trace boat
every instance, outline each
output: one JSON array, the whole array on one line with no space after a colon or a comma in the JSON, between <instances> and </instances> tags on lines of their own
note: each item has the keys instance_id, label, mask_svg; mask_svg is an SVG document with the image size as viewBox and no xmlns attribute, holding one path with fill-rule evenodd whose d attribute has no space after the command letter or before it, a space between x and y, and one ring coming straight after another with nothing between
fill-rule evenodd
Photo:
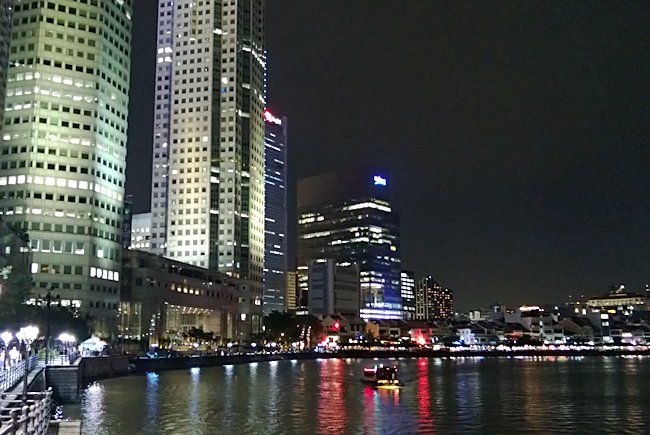
<instances>
[{"instance_id":1,"label":"boat","mask_svg":"<svg viewBox=\"0 0 650 435\"><path fill-rule=\"evenodd\" d=\"M389 366L385 367L382 363L382 365L371 367L365 367L363 373L362 383L369 386L377 388L399 388L404 384L398 380L397 366Z\"/></svg>"}]
</instances>

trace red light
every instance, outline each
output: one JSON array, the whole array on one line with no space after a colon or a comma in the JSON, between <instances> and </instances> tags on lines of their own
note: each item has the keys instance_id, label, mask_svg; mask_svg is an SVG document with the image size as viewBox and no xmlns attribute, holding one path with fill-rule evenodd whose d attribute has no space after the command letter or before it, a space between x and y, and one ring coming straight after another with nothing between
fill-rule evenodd
<instances>
[{"instance_id":1,"label":"red light","mask_svg":"<svg viewBox=\"0 0 650 435\"><path fill-rule=\"evenodd\" d=\"M263 114L263 117L265 121L271 124L282 125L282 121L281 119L274 116L270 111L266 110L265 110Z\"/></svg>"},{"instance_id":2,"label":"red light","mask_svg":"<svg viewBox=\"0 0 650 435\"><path fill-rule=\"evenodd\" d=\"M340 324L338 321L336 323L335 321L334 328L334 329L339 330Z\"/></svg>"}]
</instances>

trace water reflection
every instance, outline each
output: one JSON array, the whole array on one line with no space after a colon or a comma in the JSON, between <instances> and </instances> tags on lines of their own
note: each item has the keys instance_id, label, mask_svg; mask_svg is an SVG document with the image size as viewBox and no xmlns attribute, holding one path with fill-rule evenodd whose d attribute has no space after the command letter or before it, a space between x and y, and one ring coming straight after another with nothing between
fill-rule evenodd
<instances>
[{"instance_id":1,"label":"water reflection","mask_svg":"<svg viewBox=\"0 0 650 435\"><path fill-rule=\"evenodd\" d=\"M83 392L80 408L84 434L234 433L249 434L365 433L512 433L516 427L529 432L595 433L650 433L647 412L650 407L650 387L645 381L650 375L650 359L595 358L573 359L426 359L398 360L400 376L407 384L400 390L376 390L360 385L361 369L370 361L353 360L287 361L163 372L107 380L92 385ZM73 419L75 414L67 405L63 411ZM394 361L381 360L377 363L394 364Z\"/></svg>"},{"instance_id":2,"label":"water reflection","mask_svg":"<svg viewBox=\"0 0 650 435\"><path fill-rule=\"evenodd\" d=\"M194 367L190 369L190 377L191 379L190 384L189 401L188 408L189 420L192 421L199 422L201 419L200 410L201 388L200 379L201 369L198 367Z\"/></svg>"},{"instance_id":3,"label":"water reflection","mask_svg":"<svg viewBox=\"0 0 650 435\"><path fill-rule=\"evenodd\" d=\"M83 395L82 404L85 416L88 424L83 428L89 433L101 433L101 430L104 425L105 415L105 394L104 387L98 383L93 383L87 387Z\"/></svg>"},{"instance_id":4,"label":"water reflection","mask_svg":"<svg viewBox=\"0 0 650 435\"><path fill-rule=\"evenodd\" d=\"M159 408L158 400L159 400L158 390L159 384L158 385L159 375L153 372L146 373L146 390L145 394L146 420L145 432L150 433L154 433L158 430L157 426L159 418L158 412Z\"/></svg>"},{"instance_id":5,"label":"water reflection","mask_svg":"<svg viewBox=\"0 0 650 435\"><path fill-rule=\"evenodd\" d=\"M343 374L344 362L339 359L330 359L321 362L320 369L320 389L318 403L318 409L319 433L339 433L343 432L346 426L346 409L344 400L343 385Z\"/></svg>"},{"instance_id":6,"label":"water reflection","mask_svg":"<svg viewBox=\"0 0 650 435\"><path fill-rule=\"evenodd\" d=\"M434 428L433 421L433 416L431 412L429 377L429 359L422 358L417 360L417 383L418 419L419 427L418 431L421 433L431 432Z\"/></svg>"}]
</instances>

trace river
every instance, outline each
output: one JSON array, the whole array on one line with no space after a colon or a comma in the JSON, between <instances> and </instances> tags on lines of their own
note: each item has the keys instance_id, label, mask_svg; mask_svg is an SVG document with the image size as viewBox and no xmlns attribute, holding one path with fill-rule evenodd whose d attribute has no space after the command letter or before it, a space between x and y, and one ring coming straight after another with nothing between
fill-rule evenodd
<instances>
[{"instance_id":1,"label":"river","mask_svg":"<svg viewBox=\"0 0 650 435\"><path fill-rule=\"evenodd\" d=\"M81 418L83 434L306 434L491 433L650 433L650 357L529 357L525 358L423 358L386 360L334 359L279 361L185 370L166 371L105 380L93 384L84 390L80 405L66 405L63 410L70 418ZM360 385L363 366L380 363L397 364L405 386L398 390L376 390Z\"/></svg>"}]
</instances>

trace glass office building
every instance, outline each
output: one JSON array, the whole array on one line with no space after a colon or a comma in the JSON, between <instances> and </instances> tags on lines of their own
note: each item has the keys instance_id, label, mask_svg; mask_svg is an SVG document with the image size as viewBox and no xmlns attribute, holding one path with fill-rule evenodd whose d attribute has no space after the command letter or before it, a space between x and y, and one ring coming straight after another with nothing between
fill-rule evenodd
<instances>
[{"instance_id":1,"label":"glass office building","mask_svg":"<svg viewBox=\"0 0 650 435\"><path fill-rule=\"evenodd\" d=\"M360 293L360 316L365 319L403 319L400 285L399 222L398 215L392 210L389 193L390 177L386 171L372 168L359 168L324 174L298 180L298 247L297 258L299 267L307 265L310 260L333 259L342 265L356 263L359 269Z\"/></svg>"},{"instance_id":2,"label":"glass office building","mask_svg":"<svg viewBox=\"0 0 650 435\"><path fill-rule=\"evenodd\" d=\"M286 117L277 117L267 110L264 117L265 123L265 250L264 257L263 310L266 315L273 311L286 312L285 300L287 281L287 191L286 187L287 175L287 134L288 122Z\"/></svg>"}]
</instances>

